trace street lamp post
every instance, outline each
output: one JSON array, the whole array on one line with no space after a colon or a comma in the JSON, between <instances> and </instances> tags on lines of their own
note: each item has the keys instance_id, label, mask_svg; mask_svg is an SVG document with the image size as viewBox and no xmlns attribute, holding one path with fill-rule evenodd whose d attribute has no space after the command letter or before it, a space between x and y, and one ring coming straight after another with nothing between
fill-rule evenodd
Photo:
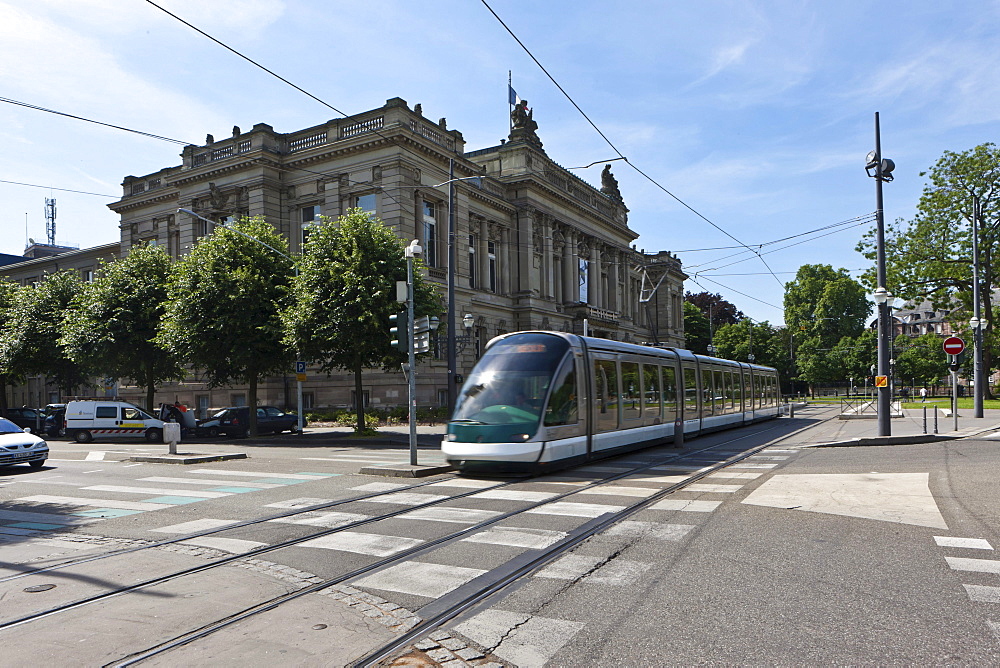
<instances>
[{"instance_id":1,"label":"street lamp post","mask_svg":"<svg viewBox=\"0 0 1000 668\"><path fill-rule=\"evenodd\" d=\"M972 228L973 254L973 317L969 322L973 330L974 346L974 418L984 418L983 403L985 387L983 368L983 330L989 322L981 316L981 304L979 270L978 235L979 201L978 195L973 194Z\"/></svg>"},{"instance_id":2,"label":"street lamp post","mask_svg":"<svg viewBox=\"0 0 1000 668\"><path fill-rule=\"evenodd\" d=\"M889 300L891 296L886 289L885 242L882 182L892 181L892 172L895 166L892 160L882 158L880 136L879 113L875 112L875 150L867 154L866 171L876 181L876 207L877 229L876 259L877 265L877 288L874 294L878 307L878 376L889 376L889 345L891 338L891 324L889 318ZM891 436L890 410L891 406L890 389L888 385L878 388L877 417L879 436Z\"/></svg>"},{"instance_id":3,"label":"street lamp post","mask_svg":"<svg viewBox=\"0 0 1000 668\"><path fill-rule=\"evenodd\" d=\"M214 226L221 226L256 242L292 262L296 278L299 274L298 265L292 257L261 240L234 228L229 227L223 223L209 219L185 208L178 208L177 213L185 213L208 223ZM296 355L297 428L300 435L304 429L304 412L302 404L303 398L303 387L298 370L298 368L302 361L298 360L299 352L297 345Z\"/></svg>"}]
</instances>

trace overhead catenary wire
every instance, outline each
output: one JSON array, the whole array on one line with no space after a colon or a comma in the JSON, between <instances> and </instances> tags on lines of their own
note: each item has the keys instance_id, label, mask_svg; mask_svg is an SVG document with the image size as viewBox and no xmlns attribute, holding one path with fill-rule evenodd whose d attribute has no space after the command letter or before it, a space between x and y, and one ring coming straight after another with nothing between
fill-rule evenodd
<instances>
[{"instance_id":1,"label":"overhead catenary wire","mask_svg":"<svg viewBox=\"0 0 1000 668\"><path fill-rule=\"evenodd\" d=\"M44 185L33 184L7 180L0 179L0 183L4 183L8 184L52 190L81 194L113 198L118 196L115 195L110 195L102 193L97 193L70 189Z\"/></svg>"}]
</instances>

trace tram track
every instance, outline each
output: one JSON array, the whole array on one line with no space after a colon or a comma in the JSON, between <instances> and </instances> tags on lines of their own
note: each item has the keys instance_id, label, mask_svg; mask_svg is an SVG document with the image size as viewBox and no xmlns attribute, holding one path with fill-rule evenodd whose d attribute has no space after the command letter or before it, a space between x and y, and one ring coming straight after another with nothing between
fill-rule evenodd
<instances>
[{"instance_id":1,"label":"tram track","mask_svg":"<svg viewBox=\"0 0 1000 668\"><path fill-rule=\"evenodd\" d=\"M381 569L407 561L495 524L532 510L651 469L667 467L730 445L735 442L769 431L771 427L695 450L659 458L536 502L432 539L412 548L354 570L253 605L217 621L180 635L111 665L131 665L207 636L217 631L311 593L354 580ZM483 492L486 488L473 489L421 504L409 506L238 554L233 555L70 602L0 623L0 631L87 606L243 560L287 548L321 537L390 519L409 512L443 504ZM670 494L774 444L767 443L693 472L686 472L684 481L666 487L655 494L630 505L619 512L584 523L563 540L539 554L531 562L534 566L525 566L510 572L506 569L496 569L497 574L505 574L501 580L483 588L458 607L449 606L433 617L433 622L440 624L571 549L582 541ZM96 555L0 580L6 581L143 550L219 533L354 502L360 502L448 481L456 475L405 487L348 498L203 531L148 545ZM418 636L431 630L430 621L426 620L404 637ZM521 478L490 486L491 490L527 482ZM551 482L544 477L530 480L536 482Z\"/></svg>"}]
</instances>

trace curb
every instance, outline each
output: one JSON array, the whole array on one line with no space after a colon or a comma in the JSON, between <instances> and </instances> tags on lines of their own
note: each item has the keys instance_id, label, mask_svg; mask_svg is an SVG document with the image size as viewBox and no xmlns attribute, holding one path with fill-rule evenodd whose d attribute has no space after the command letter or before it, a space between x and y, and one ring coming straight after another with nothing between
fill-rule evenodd
<instances>
[{"instance_id":1,"label":"curb","mask_svg":"<svg viewBox=\"0 0 1000 668\"><path fill-rule=\"evenodd\" d=\"M151 455L137 455L129 457L127 461L154 463L185 464L193 464L220 461L239 459L248 459L248 455L244 453L223 454L215 455L188 453L181 453L177 454Z\"/></svg>"},{"instance_id":2,"label":"curb","mask_svg":"<svg viewBox=\"0 0 1000 668\"><path fill-rule=\"evenodd\" d=\"M374 475L390 477L406 477L413 478L424 477L451 472L456 469L451 465L437 466L405 465L392 465L390 466L365 466L360 469L359 474L368 475Z\"/></svg>"}]
</instances>

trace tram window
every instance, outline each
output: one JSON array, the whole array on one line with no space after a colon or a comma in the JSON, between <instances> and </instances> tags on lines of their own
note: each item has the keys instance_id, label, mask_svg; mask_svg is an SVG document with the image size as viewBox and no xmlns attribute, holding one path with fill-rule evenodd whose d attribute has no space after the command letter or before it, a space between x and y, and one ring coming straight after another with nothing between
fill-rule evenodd
<instances>
[{"instance_id":1,"label":"tram window","mask_svg":"<svg viewBox=\"0 0 1000 668\"><path fill-rule=\"evenodd\" d=\"M756 374L752 375L753 393L753 404L754 408L762 408L762 391L760 377Z\"/></svg>"},{"instance_id":2,"label":"tram window","mask_svg":"<svg viewBox=\"0 0 1000 668\"><path fill-rule=\"evenodd\" d=\"M595 360L595 373L597 420L597 431L611 431L618 428L618 408L619 404L617 364L611 360Z\"/></svg>"},{"instance_id":3,"label":"tram window","mask_svg":"<svg viewBox=\"0 0 1000 668\"><path fill-rule=\"evenodd\" d=\"M675 369L672 367L661 367L663 386L663 390L662 394L664 410L663 416L663 420L672 422L677 419L677 389L675 375Z\"/></svg>"},{"instance_id":4,"label":"tram window","mask_svg":"<svg viewBox=\"0 0 1000 668\"><path fill-rule=\"evenodd\" d=\"M683 369L684 377L684 411L685 419L693 419L698 417L698 386L697 382L696 369L688 367Z\"/></svg>"},{"instance_id":5,"label":"tram window","mask_svg":"<svg viewBox=\"0 0 1000 668\"><path fill-rule=\"evenodd\" d=\"M653 364L643 364L642 368L643 382L643 395L644 417L648 419L654 419L660 417L662 408L660 379L658 366Z\"/></svg>"},{"instance_id":6,"label":"tram window","mask_svg":"<svg viewBox=\"0 0 1000 668\"><path fill-rule=\"evenodd\" d=\"M726 376L725 380L726 384L726 391L727 405L730 412L735 412L735 397L736 391L735 378L731 370L726 372Z\"/></svg>"},{"instance_id":7,"label":"tram window","mask_svg":"<svg viewBox=\"0 0 1000 668\"><path fill-rule=\"evenodd\" d=\"M556 381L547 406L544 417L544 425L551 426L574 424L578 423L578 408L575 363L571 357L567 362Z\"/></svg>"},{"instance_id":8,"label":"tram window","mask_svg":"<svg viewBox=\"0 0 1000 668\"><path fill-rule=\"evenodd\" d=\"M748 370L744 376L744 411L752 411L754 407L754 395L752 383L752 378Z\"/></svg>"},{"instance_id":9,"label":"tram window","mask_svg":"<svg viewBox=\"0 0 1000 668\"><path fill-rule=\"evenodd\" d=\"M632 362L621 362L622 408L623 419L631 420L641 418L641 408L642 379L639 373L639 364Z\"/></svg>"},{"instance_id":10,"label":"tram window","mask_svg":"<svg viewBox=\"0 0 1000 668\"><path fill-rule=\"evenodd\" d=\"M714 396L715 410L716 414L721 414L725 413L726 403L724 393L723 370L713 370L714 382Z\"/></svg>"}]
</instances>

